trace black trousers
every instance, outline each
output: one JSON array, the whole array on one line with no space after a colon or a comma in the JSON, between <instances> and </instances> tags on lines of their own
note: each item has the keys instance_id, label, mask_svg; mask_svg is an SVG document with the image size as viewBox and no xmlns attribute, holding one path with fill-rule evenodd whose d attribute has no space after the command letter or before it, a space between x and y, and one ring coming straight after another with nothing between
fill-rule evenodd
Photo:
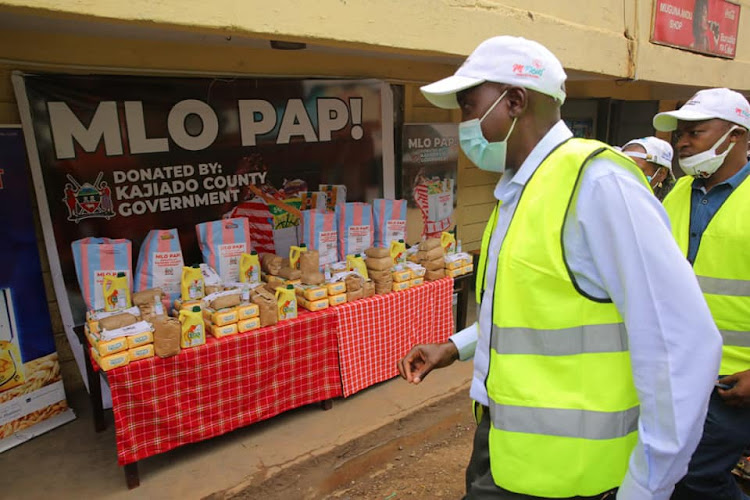
<instances>
[{"instance_id":1,"label":"black trousers","mask_svg":"<svg viewBox=\"0 0 750 500\"><path fill-rule=\"evenodd\" d=\"M488 440L490 427L489 411L487 407L482 407L481 416L474 438L472 455L466 471L466 494L465 499L470 500L543 500L538 497L511 492L499 487L495 484L490 471L490 461ZM571 500L575 499L586 500L600 500L604 499L615 500L616 489L591 497L574 497L570 499L555 499L559 500ZM476 404L477 409L481 408Z\"/></svg>"}]
</instances>

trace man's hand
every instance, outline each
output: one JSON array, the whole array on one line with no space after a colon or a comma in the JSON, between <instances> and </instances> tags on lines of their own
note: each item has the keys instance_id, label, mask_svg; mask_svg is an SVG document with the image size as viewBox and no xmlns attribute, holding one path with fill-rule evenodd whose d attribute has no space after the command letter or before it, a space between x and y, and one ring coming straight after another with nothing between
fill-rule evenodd
<instances>
[{"instance_id":1,"label":"man's hand","mask_svg":"<svg viewBox=\"0 0 750 500\"><path fill-rule=\"evenodd\" d=\"M454 343L449 341L441 344L429 344L417 345L410 350L405 357L398 361L397 365L401 377L413 384L419 384L433 368L441 368L449 365L458 359L458 351Z\"/></svg>"},{"instance_id":2,"label":"man's hand","mask_svg":"<svg viewBox=\"0 0 750 500\"><path fill-rule=\"evenodd\" d=\"M724 400L727 405L735 407L746 407L750 406L750 369L722 378L717 382L733 386L730 390L718 389L718 393Z\"/></svg>"}]
</instances>

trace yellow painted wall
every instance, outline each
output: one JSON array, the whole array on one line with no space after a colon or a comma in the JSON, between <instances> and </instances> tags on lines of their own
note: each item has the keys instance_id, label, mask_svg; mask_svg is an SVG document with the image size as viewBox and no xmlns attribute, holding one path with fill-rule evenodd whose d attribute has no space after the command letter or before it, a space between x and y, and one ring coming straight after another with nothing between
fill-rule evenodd
<instances>
[{"instance_id":1,"label":"yellow painted wall","mask_svg":"<svg viewBox=\"0 0 750 500\"><path fill-rule=\"evenodd\" d=\"M267 39L302 40L328 46L373 50L389 53L419 55L446 55L458 62L483 39L500 33L525 36L542 42L556 54L567 68L619 77L683 85L725 86L748 90L750 85L746 76L750 67L750 17L746 11L741 17L736 61L732 62L649 44L653 0L600 0L580 3L580 9L574 3L555 0L377 0L277 0L273 2L262 0L216 0L209 2L198 0L132 0L125 2L118 0L0 0L0 10L64 19L84 19L96 23L139 26L161 26L167 29ZM750 4L742 0L746 10Z\"/></svg>"}]
</instances>

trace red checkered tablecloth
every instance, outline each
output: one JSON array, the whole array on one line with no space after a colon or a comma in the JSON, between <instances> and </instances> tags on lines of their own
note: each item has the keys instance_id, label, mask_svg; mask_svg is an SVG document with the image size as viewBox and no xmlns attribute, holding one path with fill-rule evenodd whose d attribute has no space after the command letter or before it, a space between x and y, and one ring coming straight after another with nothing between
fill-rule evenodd
<instances>
[{"instance_id":1,"label":"red checkered tablecloth","mask_svg":"<svg viewBox=\"0 0 750 500\"><path fill-rule=\"evenodd\" d=\"M178 356L163 359L156 357L136 362L108 372L113 402L119 463L123 465L191 443L217 436L297 407L342 395L334 310L329 309L318 313L301 312L300 317L277 325L221 339L209 338L204 346L183 350Z\"/></svg>"},{"instance_id":2,"label":"red checkered tablecloth","mask_svg":"<svg viewBox=\"0 0 750 500\"><path fill-rule=\"evenodd\" d=\"M335 307L337 319L337 331L339 343L339 355L341 362L341 378L345 397L370 386L398 375L397 360L404 356L414 344L423 343L444 342L452 334L454 327L452 311L453 278L446 278L433 282L429 282L408 290L381 295Z\"/></svg>"}]
</instances>

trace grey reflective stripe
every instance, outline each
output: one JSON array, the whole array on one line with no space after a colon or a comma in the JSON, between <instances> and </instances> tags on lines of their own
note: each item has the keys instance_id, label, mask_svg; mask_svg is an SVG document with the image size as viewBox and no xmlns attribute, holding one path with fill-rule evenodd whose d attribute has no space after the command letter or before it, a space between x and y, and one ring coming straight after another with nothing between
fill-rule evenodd
<instances>
[{"instance_id":1,"label":"grey reflective stripe","mask_svg":"<svg viewBox=\"0 0 750 500\"><path fill-rule=\"evenodd\" d=\"M561 356L588 353L615 352L623 352L628 350L628 338L624 323L613 323L611 324L591 325L562 329L501 328L493 325L492 339L491 346L498 354L532 354L552 356Z\"/></svg>"},{"instance_id":2,"label":"grey reflective stripe","mask_svg":"<svg viewBox=\"0 0 750 500\"><path fill-rule=\"evenodd\" d=\"M557 409L500 405L490 400L490 411L493 426L497 429L512 432L557 436L596 440L611 439L623 437L637 430L639 411L638 406L620 412L604 412L570 409Z\"/></svg>"},{"instance_id":3,"label":"grey reflective stripe","mask_svg":"<svg viewBox=\"0 0 750 500\"><path fill-rule=\"evenodd\" d=\"M746 347L750 348L750 332L744 331L740 331L720 330L721 335L725 346L739 347Z\"/></svg>"},{"instance_id":4,"label":"grey reflective stripe","mask_svg":"<svg viewBox=\"0 0 750 500\"><path fill-rule=\"evenodd\" d=\"M743 296L750 297L750 281L746 280L738 280L714 278L702 276L697 276L700 287L703 292L709 294L732 296Z\"/></svg>"}]
</instances>

